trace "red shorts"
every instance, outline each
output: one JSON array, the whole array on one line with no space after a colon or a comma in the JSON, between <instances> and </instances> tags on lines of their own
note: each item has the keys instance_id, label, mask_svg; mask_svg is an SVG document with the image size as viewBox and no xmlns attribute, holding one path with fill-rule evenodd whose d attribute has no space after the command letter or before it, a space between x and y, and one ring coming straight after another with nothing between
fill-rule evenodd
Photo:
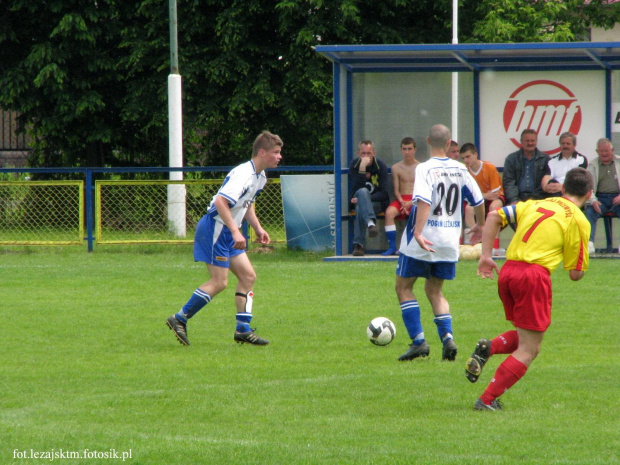
<instances>
[{"instance_id":1,"label":"red shorts","mask_svg":"<svg viewBox=\"0 0 620 465\"><path fill-rule=\"evenodd\" d=\"M401 205L399 201L398 200L394 200L389 206L391 206L395 208L400 211ZM401 195L403 201L411 201L413 196L411 195ZM408 215L399 214L399 215L395 217L395 220L402 220L406 219Z\"/></svg>"},{"instance_id":2,"label":"red shorts","mask_svg":"<svg viewBox=\"0 0 620 465\"><path fill-rule=\"evenodd\" d=\"M498 292L504 306L506 319L512 322L516 327L534 331L545 332L551 322L551 315L552 293L550 275L547 269L539 265L509 260L501 268L498 280Z\"/></svg>"}]
</instances>

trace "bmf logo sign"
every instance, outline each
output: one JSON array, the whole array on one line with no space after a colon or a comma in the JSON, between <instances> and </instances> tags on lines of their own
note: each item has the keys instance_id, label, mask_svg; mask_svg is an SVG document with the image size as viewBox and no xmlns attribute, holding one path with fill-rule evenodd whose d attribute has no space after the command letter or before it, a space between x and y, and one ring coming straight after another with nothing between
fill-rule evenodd
<instances>
[{"instance_id":1,"label":"bmf logo sign","mask_svg":"<svg viewBox=\"0 0 620 465\"><path fill-rule=\"evenodd\" d=\"M538 135L539 146L550 155L560 152L559 137L563 132L569 131L578 136L582 122L582 112L578 100L572 91L565 86L557 82L549 80L535 80L524 84L515 90L510 96L505 105L503 115L503 123L506 133L514 145L520 149L520 134L525 129L535 129ZM550 151L549 147L554 147Z\"/></svg>"}]
</instances>

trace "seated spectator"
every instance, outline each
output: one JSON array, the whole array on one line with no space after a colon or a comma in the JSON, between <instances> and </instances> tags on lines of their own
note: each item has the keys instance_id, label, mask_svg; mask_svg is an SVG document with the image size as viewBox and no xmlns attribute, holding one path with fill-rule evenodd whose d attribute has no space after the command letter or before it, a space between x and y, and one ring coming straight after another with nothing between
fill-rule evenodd
<instances>
[{"instance_id":1,"label":"seated spectator","mask_svg":"<svg viewBox=\"0 0 620 465\"><path fill-rule=\"evenodd\" d=\"M389 203L389 197L387 188L388 182L388 167L383 161L376 157L374 146L371 140L362 140L359 145L357 156L351 163L349 167L349 184L351 191L350 203L356 214L354 223L353 256L363 256L365 252L365 238L367 229L370 237L376 237L378 233L376 225L376 214L385 211Z\"/></svg>"},{"instance_id":2,"label":"seated spectator","mask_svg":"<svg viewBox=\"0 0 620 465\"><path fill-rule=\"evenodd\" d=\"M410 137L405 137L401 142L400 150L403 160L393 165L391 171L393 182L393 188L395 200L389 205L385 213L385 226L386 238L388 241L388 250L382 253L383 256L393 255L397 253L396 242L396 237L397 233L395 224L395 220L402 220L407 218L411 210L412 202L413 187L415 178L415 169L419 162L415 157L417 148L415 140Z\"/></svg>"},{"instance_id":3,"label":"seated spectator","mask_svg":"<svg viewBox=\"0 0 620 465\"><path fill-rule=\"evenodd\" d=\"M519 201L523 201L531 199L542 199L548 197L547 193L542 190L542 178L546 173L549 160L549 155L537 149L537 134L535 130L531 129L524 129L521 134L521 148L517 151L510 154L505 159L503 175L503 185L504 193L509 204L515 204Z\"/></svg>"},{"instance_id":4,"label":"seated spectator","mask_svg":"<svg viewBox=\"0 0 620 465\"><path fill-rule=\"evenodd\" d=\"M468 169L469 172L476 181L483 195L485 207L485 215L492 211L502 207L506 204L506 199L504 195L501 179L496 167L492 163L480 160L478 154L476 146L471 143L464 143L460 150L461 159ZM493 249L493 255L503 254L506 251L500 250L499 230L494 242ZM466 208L466 217L470 218L467 224L473 224L473 209L469 204Z\"/></svg>"},{"instance_id":5,"label":"seated spectator","mask_svg":"<svg viewBox=\"0 0 620 465\"><path fill-rule=\"evenodd\" d=\"M546 173L542 180L542 189L551 196L562 196L562 189L566 173L571 169L577 167L587 168L588 164L587 158L576 151L576 146L577 140L575 135L570 132L566 132L560 135L559 141L561 149L560 153L550 157Z\"/></svg>"},{"instance_id":6,"label":"seated spectator","mask_svg":"<svg viewBox=\"0 0 620 465\"><path fill-rule=\"evenodd\" d=\"M588 246L590 253L594 253L595 249L594 243L595 237L597 220L602 216L608 212L613 212L615 216L620 217L620 157L614 154L612 142L606 138L602 138L598 140L596 150L598 157L592 160L588 167L588 171L593 175L594 181L594 193L586 204L585 214L591 225L590 240Z\"/></svg>"},{"instance_id":7,"label":"seated spectator","mask_svg":"<svg viewBox=\"0 0 620 465\"><path fill-rule=\"evenodd\" d=\"M460 161L459 154L459 145L456 141L452 140L450 143L450 146L447 153L447 156L452 159L458 161Z\"/></svg>"}]
</instances>

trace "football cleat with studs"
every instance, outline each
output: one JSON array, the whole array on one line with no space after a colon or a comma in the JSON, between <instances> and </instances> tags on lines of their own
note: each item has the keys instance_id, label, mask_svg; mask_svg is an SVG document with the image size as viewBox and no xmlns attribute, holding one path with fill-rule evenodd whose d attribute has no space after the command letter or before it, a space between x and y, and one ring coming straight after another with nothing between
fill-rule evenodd
<instances>
[{"instance_id":1,"label":"football cleat with studs","mask_svg":"<svg viewBox=\"0 0 620 465\"><path fill-rule=\"evenodd\" d=\"M466 363L466 372L465 372L467 379L472 383L476 383L486 362L491 355L491 341L487 339L480 339L476 345L475 349L471 356Z\"/></svg>"},{"instance_id":2,"label":"football cleat with studs","mask_svg":"<svg viewBox=\"0 0 620 465\"><path fill-rule=\"evenodd\" d=\"M409 349L397 359L400 361L409 361L419 357L424 357L428 356L430 352L430 348L425 340L423 343L419 345L411 344Z\"/></svg>"},{"instance_id":3,"label":"football cleat with studs","mask_svg":"<svg viewBox=\"0 0 620 465\"><path fill-rule=\"evenodd\" d=\"M453 339L449 338L443 345L442 354L442 360L453 361L455 360L457 353L457 347Z\"/></svg>"},{"instance_id":4,"label":"football cleat with studs","mask_svg":"<svg viewBox=\"0 0 620 465\"><path fill-rule=\"evenodd\" d=\"M186 324L179 320L173 315L166 320L167 325L174 333L179 342L183 345L189 346L190 344L188 339L187 334Z\"/></svg>"},{"instance_id":5,"label":"football cleat with studs","mask_svg":"<svg viewBox=\"0 0 620 465\"><path fill-rule=\"evenodd\" d=\"M475 410L482 411L486 410L495 411L503 410L503 404L501 403L499 399L496 399L491 402L491 404L485 404L482 400L481 398L478 398L474 405L473 409Z\"/></svg>"},{"instance_id":6,"label":"football cleat with studs","mask_svg":"<svg viewBox=\"0 0 620 465\"><path fill-rule=\"evenodd\" d=\"M260 337L255 334L254 329L249 330L251 331L243 332L235 331L234 336L234 341L238 343L242 344L246 343L254 345L259 345L261 346L269 344L269 341Z\"/></svg>"}]
</instances>

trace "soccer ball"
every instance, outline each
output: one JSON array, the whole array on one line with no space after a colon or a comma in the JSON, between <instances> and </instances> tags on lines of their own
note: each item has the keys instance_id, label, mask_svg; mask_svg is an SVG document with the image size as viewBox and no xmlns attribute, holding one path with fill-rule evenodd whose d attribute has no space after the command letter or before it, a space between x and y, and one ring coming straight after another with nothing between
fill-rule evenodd
<instances>
[{"instance_id":1,"label":"soccer ball","mask_svg":"<svg viewBox=\"0 0 620 465\"><path fill-rule=\"evenodd\" d=\"M481 246L479 247L474 246L470 245L460 245L460 260L476 260L480 258L481 252Z\"/></svg>"},{"instance_id":2,"label":"soccer ball","mask_svg":"<svg viewBox=\"0 0 620 465\"><path fill-rule=\"evenodd\" d=\"M371 343L381 346L387 346L394 338L396 333L396 329L393 323L388 318L382 317L377 317L371 321L367 328L367 335Z\"/></svg>"}]
</instances>

